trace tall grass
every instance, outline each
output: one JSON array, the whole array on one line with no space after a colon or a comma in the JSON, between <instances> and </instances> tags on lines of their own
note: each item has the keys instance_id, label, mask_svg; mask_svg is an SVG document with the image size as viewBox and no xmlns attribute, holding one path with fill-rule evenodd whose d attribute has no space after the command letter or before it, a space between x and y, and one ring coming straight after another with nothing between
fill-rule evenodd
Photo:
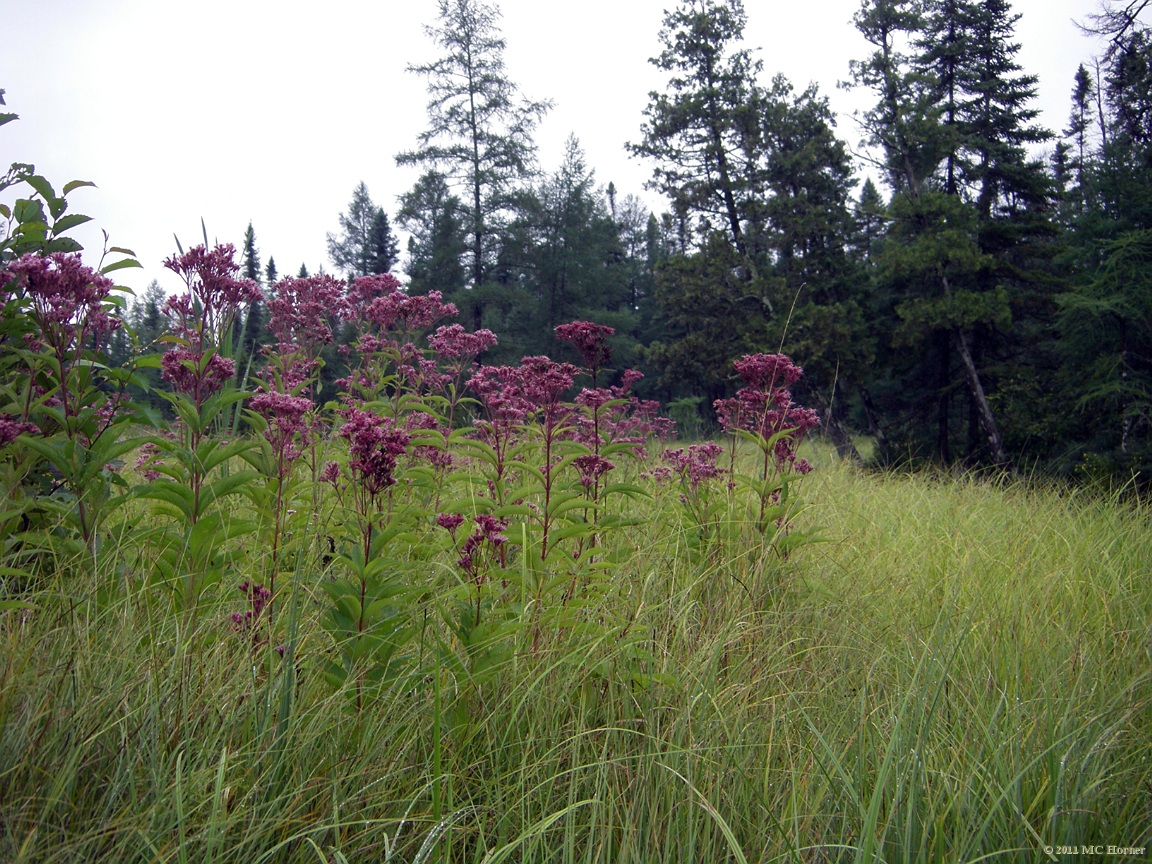
<instances>
[{"instance_id":1,"label":"tall grass","mask_svg":"<svg viewBox=\"0 0 1152 864\"><path fill-rule=\"evenodd\" d=\"M599 625L588 635L577 627L553 635L540 651L521 650L488 681L468 688L441 669L422 682L405 679L357 712L349 687L334 692L317 669L331 639L318 625L322 561L298 559L285 661L270 648L253 653L219 616L175 617L149 584L147 559L103 554L98 572L57 561L58 579L23 597L37 608L0 611L0 860L25 862L522 861L589 862L1046 861L1045 845L1152 845L1151 687L1152 524L1140 505L1013 483L857 472L826 457L804 485L810 504L798 527L822 526L826 541L783 560L701 547L682 524L673 490L637 507L644 524L621 534L611 589L581 614Z\"/></svg>"}]
</instances>

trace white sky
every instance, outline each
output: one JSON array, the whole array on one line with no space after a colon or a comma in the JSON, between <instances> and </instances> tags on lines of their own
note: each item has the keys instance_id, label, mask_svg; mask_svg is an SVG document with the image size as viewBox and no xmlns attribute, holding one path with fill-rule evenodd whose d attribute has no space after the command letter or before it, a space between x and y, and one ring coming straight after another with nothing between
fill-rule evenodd
<instances>
[{"instance_id":1,"label":"white sky","mask_svg":"<svg viewBox=\"0 0 1152 864\"><path fill-rule=\"evenodd\" d=\"M92 228L73 234L86 246L86 260L95 265L103 242L99 229L137 253L144 269L119 271L117 280L139 291L154 277L171 292L179 285L161 261L176 250L174 235L187 247L201 241L201 217L211 239L240 246L251 219L263 265L273 255L281 275L294 275L300 265L332 271L324 242L361 179L391 218L399 195L412 186L420 171L395 167L394 154L413 147L426 124L424 80L404 68L437 56L422 27L436 19L436 0L328 0L322 3L281 0L0 0L0 87L18 120L0 128L0 164L31 162L59 189L71 179L93 180L99 188L74 191L69 209L93 216ZM642 194L655 210L662 204L642 187L652 167L626 155L623 144L637 139L647 94L664 80L647 59L657 53L662 10L675 0L585 0L580 4L501 0L507 72L529 98L555 101L537 134L542 170L555 169L568 134L577 135L600 185L614 181L620 195ZM841 116L838 133L854 147L860 136L849 112L869 105L869 95L835 88L848 74L848 60L865 57L867 47L849 22L860 0L747 0L746 43L761 50L765 80L783 72L799 90L814 80ZM1075 68L1097 50L1072 24L1096 8L1096 0L1015 0L1023 70L1039 76L1041 121L1054 132L1065 126Z\"/></svg>"}]
</instances>

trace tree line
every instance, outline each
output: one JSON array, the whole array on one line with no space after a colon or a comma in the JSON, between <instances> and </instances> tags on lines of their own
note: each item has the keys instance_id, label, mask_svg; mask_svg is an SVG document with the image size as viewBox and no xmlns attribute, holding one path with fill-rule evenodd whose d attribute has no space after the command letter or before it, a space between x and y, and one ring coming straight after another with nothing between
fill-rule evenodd
<instances>
[{"instance_id":1,"label":"tree line","mask_svg":"<svg viewBox=\"0 0 1152 864\"><path fill-rule=\"evenodd\" d=\"M1100 54L1082 64L1072 83L1067 127L1052 132L1037 123L1036 79L1017 62L1016 15L1007 0L863 0L853 20L870 50L850 63L851 85L871 93L872 107L859 118L867 138L857 159L839 134L827 98L813 85L798 90L782 73L767 77L761 60L742 41L747 17L741 0L684 0L663 15L654 65L667 75L665 88L651 95L628 151L653 166L649 187L668 203L665 212L652 213L638 197L599 183L575 135L569 139L558 167L540 168L532 134L552 103L526 97L505 71L498 7L483 0L440 0L437 19L426 28L437 59L409 67L428 86L427 127L395 163L423 170L390 219L361 182L328 245L332 265L346 277L402 271L410 294L442 292L472 329L489 328L502 336L489 364L537 354L566 355L554 326L581 318L614 327L617 363L648 370L637 391L662 400L682 422L709 427L713 401L732 395L731 360L744 354L777 350L799 359L806 371L803 397L820 407L825 429L844 456L858 459L853 433L870 434L878 461L1046 470L1068 476L1128 475L1152 467L1152 57L1147 0L1110 0L1082 25L1099 35ZM132 323L145 338L159 327L159 288L151 288L132 307ZM262 268L251 224L243 245L246 275L270 288L278 278L274 260ZM255 363L265 337L257 304L243 325L244 345ZM340 377L340 354L332 348L324 378ZM392 224L408 237L402 255Z\"/></svg>"}]
</instances>

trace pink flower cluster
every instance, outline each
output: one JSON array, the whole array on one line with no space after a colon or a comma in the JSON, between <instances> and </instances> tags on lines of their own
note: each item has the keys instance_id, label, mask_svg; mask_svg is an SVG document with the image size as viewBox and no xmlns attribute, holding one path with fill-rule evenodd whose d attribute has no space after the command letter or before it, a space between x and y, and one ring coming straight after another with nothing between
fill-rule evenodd
<instances>
[{"instance_id":1,"label":"pink flower cluster","mask_svg":"<svg viewBox=\"0 0 1152 864\"><path fill-rule=\"evenodd\" d=\"M606 473L614 469L615 465L607 459L595 454L589 454L575 458L574 463L579 473L579 483L587 490L591 490Z\"/></svg>"},{"instance_id":2,"label":"pink flower cluster","mask_svg":"<svg viewBox=\"0 0 1152 864\"><path fill-rule=\"evenodd\" d=\"M775 444L773 453L777 470L804 474L812 469L806 460L796 458L796 448L806 435L820 423L816 411L795 404L789 388L799 380L804 371L784 355L774 354L746 355L734 364L746 386L739 390L735 398L717 400L714 404L722 426L727 430L742 429L759 435L766 441L779 434L784 433Z\"/></svg>"},{"instance_id":3,"label":"pink flower cluster","mask_svg":"<svg viewBox=\"0 0 1152 864\"><path fill-rule=\"evenodd\" d=\"M20 434L34 434L39 431L37 427L31 423L20 421L10 416L0 416L0 447L4 446L13 442Z\"/></svg>"},{"instance_id":4,"label":"pink flower cluster","mask_svg":"<svg viewBox=\"0 0 1152 864\"><path fill-rule=\"evenodd\" d=\"M489 329L481 329L472 333L466 332L463 326L457 323L440 327L430 336L428 342L433 351L442 358L462 359L465 363L497 344L497 336Z\"/></svg>"},{"instance_id":5,"label":"pink flower cluster","mask_svg":"<svg viewBox=\"0 0 1152 864\"><path fill-rule=\"evenodd\" d=\"M441 513L437 515L436 522L438 526L448 531L455 537L455 532L464 521L464 516L460 514L450 513Z\"/></svg>"},{"instance_id":6,"label":"pink flower cluster","mask_svg":"<svg viewBox=\"0 0 1152 864\"><path fill-rule=\"evenodd\" d=\"M121 325L121 320L109 315L105 304L114 286L111 280L83 264L79 254L54 253L46 257L29 253L7 265L7 272L0 276L0 281L11 283L17 294L22 294L31 301L34 317L45 339L60 353L66 354L83 342L102 347L107 336Z\"/></svg>"},{"instance_id":7,"label":"pink flower cluster","mask_svg":"<svg viewBox=\"0 0 1152 864\"><path fill-rule=\"evenodd\" d=\"M349 442L350 469L366 491L374 498L396 482L394 476L397 465L397 457L404 454L411 437L406 431L395 428L393 421L370 412L350 407L344 413L345 422L338 434Z\"/></svg>"},{"instance_id":8,"label":"pink flower cluster","mask_svg":"<svg viewBox=\"0 0 1152 864\"><path fill-rule=\"evenodd\" d=\"M702 444L690 445L686 450L682 448L664 450L661 458L679 474L681 481L689 485L693 492L697 491L701 483L721 475L721 470L716 463L723 450L720 445L709 442Z\"/></svg>"},{"instance_id":9,"label":"pink flower cluster","mask_svg":"<svg viewBox=\"0 0 1152 864\"><path fill-rule=\"evenodd\" d=\"M230 615L234 630L243 633L252 632L264 610L272 598L272 592L261 584L254 584L246 580L239 586L239 590L245 594L251 607L243 613L235 612Z\"/></svg>"},{"instance_id":10,"label":"pink flower cluster","mask_svg":"<svg viewBox=\"0 0 1152 864\"><path fill-rule=\"evenodd\" d=\"M209 250L203 245L194 246L186 253L166 259L163 264L182 278L187 286L187 293L169 298L164 310L175 326L177 335L204 348L217 346L229 335L236 316L242 307L263 299L258 285L252 280L237 278L240 267L235 261L235 248L230 244L222 244Z\"/></svg>"},{"instance_id":11,"label":"pink flower cluster","mask_svg":"<svg viewBox=\"0 0 1152 864\"><path fill-rule=\"evenodd\" d=\"M206 357L195 350L184 348L171 348L161 357L161 377L182 392L202 398L209 396L222 388L235 374L235 365L233 360L221 356L214 351Z\"/></svg>"},{"instance_id":12,"label":"pink flower cluster","mask_svg":"<svg viewBox=\"0 0 1152 864\"><path fill-rule=\"evenodd\" d=\"M493 436L512 426L522 424L532 407L523 390L523 373L519 367L505 366L479 366L468 381L468 386L477 396L486 414L486 419L477 422L476 426L482 437L490 443Z\"/></svg>"},{"instance_id":13,"label":"pink flower cluster","mask_svg":"<svg viewBox=\"0 0 1152 864\"><path fill-rule=\"evenodd\" d=\"M485 514L475 516L477 527L464 543L457 564L469 579L479 582L483 580L485 574L483 553L487 550L489 561L498 548L507 542L507 537L502 533L508 526L508 521Z\"/></svg>"},{"instance_id":14,"label":"pink flower cluster","mask_svg":"<svg viewBox=\"0 0 1152 864\"><path fill-rule=\"evenodd\" d=\"M297 442L305 442L310 430L305 416L314 407L310 399L277 392L262 392L252 397L249 404L251 408L265 418L268 424L264 434L271 445L280 476L285 477L290 473L293 462L299 457L301 450Z\"/></svg>"},{"instance_id":15,"label":"pink flower cluster","mask_svg":"<svg viewBox=\"0 0 1152 864\"><path fill-rule=\"evenodd\" d=\"M304 278L287 278L277 282L273 288L273 297L267 304L269 315L268 327L282 346L293 346L308 357L314 358L321 347L333 341L332 325L344 306L345 284L328 274Z\"/></svg>"},{"instance_id":16,"label":"pink flower cluster","mask_svg":"<svg viewBox=\"0 0 1152 864\"><path fill-rule=\"evenodd\" d=\"M147 442L140 447L134 467L141 471L146 482L153 483L160 479L162 475L155 467L162 463L162 451L154 442Z\"/></svg>"},{"instance_id":17,"label":"pink flower cluster","mask_svg":"<svg viewBox=\"0 0 1152 864\"><path fill-rule=\"evenodd\" d=\"M195 246L185 254L167 259L163 265L182 277L187 287L186 292L169 298L163 309L183 345L167 350L161 362L161 377L179 390L194 397L199 402L223 387L235 374L235 363L217 353L224 340L231 338L233 325L242 307L263 298L255 281L236 278L240 267L235 261L235 249L228 243L209 250L203 245Z\"/></svg>"},{"instance_id":18,"label":"pink flower cluster","mask_svg":"<svg viewBox=\"0 0 1152 864\"><path fill-rule=\"evenodd\" d=\"M556 327L555 332L558 338L572 344L580 355L582 361L592 377L595 385L598 374L611 361L612 349L607 343L607 338L615 334L614 328L585 321L578 321Z\"/></svg>"},{"instance_id":19,"label":"pink flower cluster","mask_svg":"<svg viewBox=\"0 0 1152 864\"><path fill-rule=\"evenodd\" d=\"M525 398L535 406L549 412L555 410L572 387L574 379L580 370L572 364L554 361L546 356L531 356L522 358L520 369L520 385Z\"/></svg>"},{"instance_id":20,"label":"pink flower cluster","mask_svg":"<svg viewBox=\"0 0 1152 864\"><path fill-rule=\"evenodd\" d=\"M396 330L409 337L429 327L442 318L456 315L458 310L454 304L442 302L442 294L436 290L426 295L410 295L401 290L401 283L389 274L357 277L348 288L343 313L346 320L360 322L369 321L380 332Z\"/></svg>"},{"instance_id":21,"label":"pink flower cluster","mask_svg":"<svg viewBox=\"0 0 1152 864\"><path fill-rule=\"evenodd\" d=\"M640 456L643 445L649 436L666 440L674 431L674 422L659 415L659 403L652 400L641 400L628 394L632 385L642 378L644 374L630 368L623 373L621 385L605 388L583 389L576 399L576 404L589 409L577 417L576 440L596 449L598 444L634 444L633 452ZM612 403L618 403L605 410Z\"/></svg>"}]
</instances>

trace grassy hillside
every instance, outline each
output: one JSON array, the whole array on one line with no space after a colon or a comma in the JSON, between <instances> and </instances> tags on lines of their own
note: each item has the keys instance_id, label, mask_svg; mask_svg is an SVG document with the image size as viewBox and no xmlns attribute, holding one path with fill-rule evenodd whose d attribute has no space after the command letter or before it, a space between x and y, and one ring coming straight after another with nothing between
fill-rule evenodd
<instances>
[{"instance_id":1,"label":"grassy hillside","mask_svg":"<svg viewBox=\"0 0 1152 864\"><path fill-rule=\"evenodd\" d=\"M1152 629L1152 527L1145 509L1090 496L927 476L863 474L819 455L801 493L810 503L796 530L819 526L825 542L800 548L786 560L726 541L705 542L681 513L679 487L649 485L656 496L635 505L638 524L616 533L601 586L574 585L570 607L545 634L524 623L539 613L528 598L487 663L460 647L437 607L435 593L453 568L435 527L410 539L410 573L428 587L407 673L370 689L350 679L335 689L324 675L333 639L323 627L325 544L295 556L279 596L276 638L253 646L229 621L266 550L248 540L198 614L174 613L153 582L149 545L126 535L119 554L102 553L97 572L59 560L52 576L19 596L35 608L0 611L0 861L329 861L1046 861L1045 845L1152 845Z\"/></svg>"}]
</instances>

